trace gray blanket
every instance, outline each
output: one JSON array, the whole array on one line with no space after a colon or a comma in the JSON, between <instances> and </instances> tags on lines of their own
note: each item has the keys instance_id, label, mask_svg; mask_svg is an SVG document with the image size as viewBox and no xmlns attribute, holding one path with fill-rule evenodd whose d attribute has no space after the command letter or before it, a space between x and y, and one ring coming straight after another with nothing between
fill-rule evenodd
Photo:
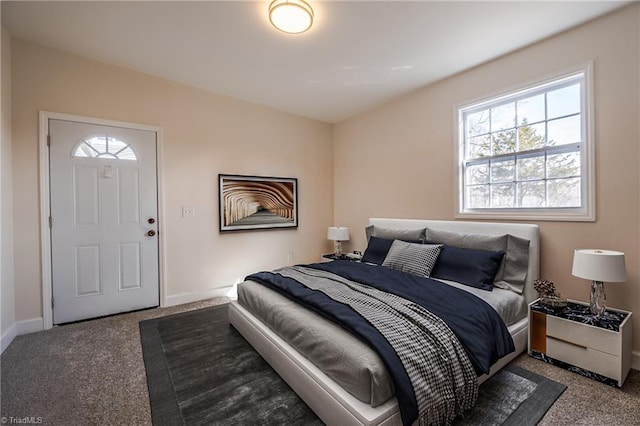
<instances>
[{"instance_id":1,"label":"gray blanket","mask_svg":"<svg viewBox=\"0 0 640 426\"><path fill-rule=\"evenodd\" d=\"M395 390L390 376L383 362L375 351L362 341L340 326L284 296L256 282L247 281L238 286L238 302L286 341L291 346L352 395L358 399L374 407L381 405L394 396Z\"/></svg>"}]
</instances>

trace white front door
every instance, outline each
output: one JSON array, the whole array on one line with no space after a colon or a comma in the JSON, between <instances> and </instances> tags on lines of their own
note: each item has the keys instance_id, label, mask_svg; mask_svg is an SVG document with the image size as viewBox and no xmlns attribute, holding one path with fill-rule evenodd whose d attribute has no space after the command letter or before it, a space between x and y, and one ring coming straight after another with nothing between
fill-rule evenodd
<instances>
[{"instance_id":1,"label":"white front door","mask_svg":"<svg viewBox=\"0 0 640 426\"><path fill-rule=\"evenodd\" d=\"M50 178L53 323L58 324L150 307L159 306L157 215L156 132L150 131L49 119L50 150Z\"/></svg>"}]
</instances>

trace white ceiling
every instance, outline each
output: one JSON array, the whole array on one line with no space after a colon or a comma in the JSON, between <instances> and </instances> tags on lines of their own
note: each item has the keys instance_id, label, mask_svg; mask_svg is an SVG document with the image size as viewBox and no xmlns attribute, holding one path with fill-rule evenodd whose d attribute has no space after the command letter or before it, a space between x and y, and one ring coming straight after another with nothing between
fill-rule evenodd
<instances>
[{"instance_id":1,"label":"white ceiling","mask_svg":"<svg viewBox=\"0 0 640 426\"><path fill-rule=\"evenodd\" d=\"M267 11L270 0L256 2L240 1L162 1L60 2L2 1L2 22L13 36L208 90L330 123L339 122L415 89L518 49L623 6L629 2L607 1L468 1L309 1L316 13L312 30L300 35L290 35L277 31L269 24Z\"/></svg>"}]
</instances>

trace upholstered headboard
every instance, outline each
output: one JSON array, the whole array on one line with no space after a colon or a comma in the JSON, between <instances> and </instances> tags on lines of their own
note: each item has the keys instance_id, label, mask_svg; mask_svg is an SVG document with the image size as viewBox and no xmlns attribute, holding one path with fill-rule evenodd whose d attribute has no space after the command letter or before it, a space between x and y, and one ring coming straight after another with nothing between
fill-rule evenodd
<instances>
[{"instance_id":1,"label":"upholstered headboard","mask_svg":"<svg viewBox=\"0 0 640 426\"><path fill-rule=\"evenodd\" d=\"M386 228L401 229L417 229L428 227L432 229L455 232L475 234L494 235L499 235L510 234L517 237L524 238L530 241L529 252L529 264L527 276L523 293L528 304L538 297L533 285L533 281L539 278L540 258L540 248L539 229L538 225L532 224L506 223L484 222L450 221L407 219L379 218L369 218L369 225L373 225Z\"/></svg>"}]
</instances>

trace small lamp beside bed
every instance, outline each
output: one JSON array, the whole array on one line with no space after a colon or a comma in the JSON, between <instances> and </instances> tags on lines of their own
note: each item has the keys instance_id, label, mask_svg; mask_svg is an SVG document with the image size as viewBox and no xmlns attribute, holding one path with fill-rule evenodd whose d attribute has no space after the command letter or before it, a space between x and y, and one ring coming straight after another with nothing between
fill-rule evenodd
<instances>
[{"instance_id":1,"label":"small lamp beside bed","mask_svg":"<svg viewBox=\"0 0 640 426\"><path fill-rule=\"evenodd\" d=\"M341 245L342 241L349 241L349 229L346 227L328 227L327 239L335 241L335 257L342 257L343 254Z\"/></svg>"},{"instance_id":2,"label":"small lamp beside bed","mask_svg":"<svg viewBox=\"0 0 640 426\"><path fill-rule=\"evenodd\" d=\"M581 278L592 280L590 300L590 307L592 314L599 316L603 315L607 309L605 305L606 299L604 288L604 282L622 282L626 281L626 274L624 253L618 251L591 249L581 249L574 252L572 275Z\"/></svg>"}]
</instances>

